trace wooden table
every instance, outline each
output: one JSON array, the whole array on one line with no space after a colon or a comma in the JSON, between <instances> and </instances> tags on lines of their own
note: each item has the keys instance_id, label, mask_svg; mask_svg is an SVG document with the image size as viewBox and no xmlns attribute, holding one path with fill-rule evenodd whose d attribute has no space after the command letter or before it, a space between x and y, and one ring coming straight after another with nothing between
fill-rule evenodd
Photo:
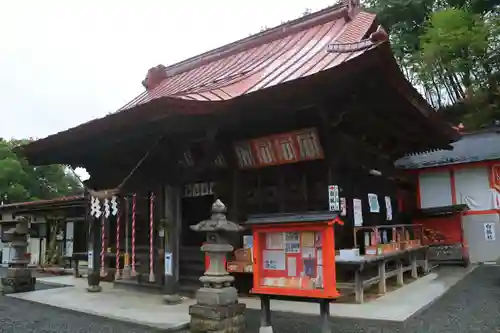
<instances>
[{"instance_id":1,"label":"wooden table","mask_svg":"<svg viewBox=\"0 0 500 333\"><path fill-rule=\"evenodd\" d=\"M404 281L403 274L410 270L412 278L418 279L418 268L421 267L425 275L429 272L428 255L428 246L421 246L421 247L402 250L380 255L366 256L362 256L350 258L343 258L336 255L336 265L339 266L354 268L354 282L337 282L337 288L342 289L353 289L355 294L355 299L357 303L364 303L364 290L373 284L378 284L379 294L385 294L387 291L387 279L396 276L398 285L404 285ZM370 266L378 266L378 274L375 276L366 276L366 268ZM389 271L387 266L390 262L395 262L395 268ZM410 263L405 267L405 261Z\"/></svg>"}]
</instances>

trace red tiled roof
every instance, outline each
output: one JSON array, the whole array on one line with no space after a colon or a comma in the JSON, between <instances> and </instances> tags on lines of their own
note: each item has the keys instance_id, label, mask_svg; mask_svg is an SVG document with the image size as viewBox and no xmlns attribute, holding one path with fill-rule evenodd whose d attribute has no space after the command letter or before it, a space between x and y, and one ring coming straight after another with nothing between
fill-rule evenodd
<instances>
[{"instance_id":1,"label":"red tiled roof","mask_svg":"<svg viewBox=\"0 0 500 333\"><path fill-rule=\"evenodd\" d=\"M144 92L119 110L125 110L164 97L203 101L218 101L227 100L286 82L302 78L336 66L360 55L375 44L366 39L367 35L374 30L375 14L364 12L357 8L349 16L347 4L341 4L275 28L268 32L227 46L176 65L161 68L167 72L162 82L155 87ZM329 44L346 45L355 45L362 42L365 47L358 48L354 47L338 52L326 52Z\"/></svg>"},{"instance_id":2,"label":"red tiled roof","mask_svg":"<svg viewBox=\"0 0 500 333\"><path fill-rule=\"evenodd\" d=\"M139 122L146 123L153 123L172 115L210 114L225 107L229 100L288 82L312 76L343 64L347 65L362 54L379 46L387 44L387 38L380 38L377 29L375 14L363 12L356 0L342 0L342 3L297 19L258 34L167 67L161 65L151 68L142 84L148 89L116 112L102 118L96 119L21 147L20 149L32 163L44 164L59 163L69 163L65 160L49 158L48 151L68 148L63 145L69 145L107 133L118 133L132 127Z\"/></svg>"}]
</instances>

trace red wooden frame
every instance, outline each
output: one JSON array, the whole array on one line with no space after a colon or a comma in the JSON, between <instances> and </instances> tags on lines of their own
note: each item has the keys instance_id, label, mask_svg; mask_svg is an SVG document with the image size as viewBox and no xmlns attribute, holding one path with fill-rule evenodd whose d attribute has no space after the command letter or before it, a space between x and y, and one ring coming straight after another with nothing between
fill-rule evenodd
<instances>
[{"instance_id":1,"label":"red wooden frame","mask_svg":"<svg viewBox=\"0 0 500 333\"><path fill-rule=\"evenodd\" d=\"M332 221L301 223L252 225L252 230L254 239L253 248L254 259L253 270L253 288L251 292L257 294L261 294L283 296L289 296L309 298L330 299L335 299L341 296L336 288L335 254L334 225L336 223L343 225L342 220L336 219ZM264 277L263 260L263 252L265 248L265 233L275 233L277 232L322 232L322 247L323 275L323 289L304 289L284 287L271 287L262 285L260 280Z\"/></svg>"}]
</instances>

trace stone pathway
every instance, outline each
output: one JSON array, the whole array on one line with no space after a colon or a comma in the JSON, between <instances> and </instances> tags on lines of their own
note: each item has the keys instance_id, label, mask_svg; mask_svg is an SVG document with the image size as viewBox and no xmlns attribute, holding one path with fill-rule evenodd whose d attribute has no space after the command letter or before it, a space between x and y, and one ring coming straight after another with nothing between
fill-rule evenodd
<instances>
[{"instance_id":1,"label":"stone pathway","mask_svg":"<svg viewBox=\"0 0 500 333\"><path fill-rule=\"evenodd\" d=\"M427 309L403 323L346 319L332 319L333 332L338 333L476 333L500 333L500 266L484 266L477 269L465 278ZM159 333L159 331L130 324L64 310L7 297L0 297L0 333L25 333L29 332L42 333L112 333L140 333ZM276 333L319 333L318 318L314 316L280 313L273 313L274 324ZM247 310L247 333L258 333L259 315L257 311Z\"/></svg>"}]
</instances>

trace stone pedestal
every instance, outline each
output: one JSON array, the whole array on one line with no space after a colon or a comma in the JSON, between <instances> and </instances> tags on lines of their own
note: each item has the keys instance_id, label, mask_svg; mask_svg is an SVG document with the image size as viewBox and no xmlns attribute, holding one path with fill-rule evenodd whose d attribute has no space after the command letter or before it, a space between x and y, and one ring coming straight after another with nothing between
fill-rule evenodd
<instances>
[{"instance_id":1,"label":"stone pedestal","mask_svg":"<svg viewBox=\"0 0 500 333\"><path fill-rule=\"evenodd\" d=\"M190 306L189 312L191 316L190 329L192 333L203 333L207 332L218 333L245 333L245 304L235 303L234 304L222 305L208 305L198 304Z\"/></svg>"},{"instance_id":2,"label":"stone pedestal","mask_svg":"<svg viewBox=\"0 0 500 333\"><path fill-rule=\"evenodd\" d=\"M205 273L200 279L203 285L196 293L197 304L190 306L189 312L191 316L190 329L192 333L245 333L245 305L238 303L237 291L232 285L234 278L226 270L224 263L227 254L234 249L227 241L227 233L240 231L242 227L237 224L226 219L226 208L219 199L212 205L212 217L208 220L202 221L196 225L191 227L192 231L207 232L207 242L200 248L210 259L209 267Z\"/></svg>"},{"instance_id":3,"label":"stone pedestal","mask_svg":"<svg viewBox=\"0 0 500 333\"><path fill-rule=\"evenodd\" d=\"M24 292L34 291L36 283L36 278L32 276L31 270L27 268L8 268L6 276L1 279L2 288L4 294Z\"/></svg>"},{"instance_id":4,"label":"stone pedestal","mask_svg":"<svg viewBox=\"0 0 500 333\"><path fill-rule=\"evenodd\" d=\"M6 276L1 279L2 290L3 294L12 293L34 291L35 289L36 280L32 275L31 270L27 268L29 263L29 259L26 254L26 250L28 245L27 238L29 231L29 225L27 219L21 218L15 226L4 233L4 239L1 241L9 243L12 250L12 256L9 260Z\"/></svg>"},{"instance_id":5,"label":"stone pedestal","mask_svg":"<svg viewBox=\"0 0 500 333\"><path fill-rule=\"evenodd\" d=\"M88 278L88 284L87 291L90 292L98 292L102 291L102 288L99 283L100 283L100 274L98 271L94 270L89 270L87 280Z\"/></svg>"}]
</instances>

